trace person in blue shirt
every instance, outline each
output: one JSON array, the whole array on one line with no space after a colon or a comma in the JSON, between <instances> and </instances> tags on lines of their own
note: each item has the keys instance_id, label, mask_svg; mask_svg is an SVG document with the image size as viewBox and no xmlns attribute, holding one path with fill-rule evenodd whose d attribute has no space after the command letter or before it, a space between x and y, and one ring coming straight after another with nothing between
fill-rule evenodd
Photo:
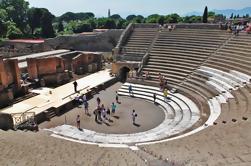
<instances>
[{"instance_id":1,"label":"person in blue shirt","mask_svg":"<svg viewBox=\"0 0 251 166\"><path fill-rule=\"evenodd\" d=\"M116 110L116 104L115 106L114 101L111 106L112 110L113 115L114 114Z\"/></svg>"}]
</instances>

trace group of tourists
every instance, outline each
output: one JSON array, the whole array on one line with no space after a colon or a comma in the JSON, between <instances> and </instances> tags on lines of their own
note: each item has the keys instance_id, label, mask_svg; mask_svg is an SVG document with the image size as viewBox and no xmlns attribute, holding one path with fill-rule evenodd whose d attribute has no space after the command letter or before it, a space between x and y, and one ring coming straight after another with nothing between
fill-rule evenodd
<instances>
[{"instance_id":1,"label":"group of tourists","mask_svg":"<svg viewBox=\"0 0 251 166\"><path fill-rule=\"evenodd\" d=\"M246 31L248 34L250 30L249 31L250 27L250 23L245 24L243 23L234 24L230 22L228 22L223 26L224 25L220 24L221 29L225 29L228 31L226 32L232 33L237 36L239 35L239 32L244 31Z\"/></svg>"},{"instance_id":2,"label":"group of tourists","mask_svg":"<svg viewBox=\"0 0 251 166\"><path fill-rule=\"evenodd\" d=\"M111 116L115 114L117 105L113 102L111 105L111 111L108 105L106 108L104 104L101 104L101 99L98 97L96 98L97 106L93 112L93 113L95 117L95 122L100 123L109 123L111 121L110 118ZM77 100L78 102L78 104L82 104L84 109L85 114L91 116L91 114L89 112L89 106L88 102L86 98L86 95L83 95L83 97L78 97L78 98L74 100ZM80 129L80 115L77 115L76 121L77 123L77 128ZM116 102L118 102L118 95L116 95Z\"/></svg>"},{"instance_id":3,"label":"group of tourists","mask_svg":"<svg viewBox=\"0 0 251 166\"><path fill-rule=\"evenodd\" d=\"M167 30L170 31L170 32L176 29L176 25L168 24L162 24L164 25L159 24L159 31L161 31L165 29L169 29Z\"/></svg>"},{"instance_id":4,"label":"group of tourists","mask_svg":"<svg viewBox=\"0 0 251 166\"><path fill-rule=\"evenodd\" d=\"M115 103L113 101L111 105L111 111L109 107L105 107L104 104L101 104L101 101L99 97L98 96L96 100L97 102L97 106L95 110L93 112L95 116L95 121L98 122L102 123L103 122L105 123L110 122L110 116L115 114L116 110L116 106L117 107Z\"/></svg>"},{"instance_id":5,"label":"group of tourists","mask_svg":"<svg viewBox=\"0 0 251 166\"><path fill-rule=\"evenodd\" d=\"M97 106L93 112L93 113L95 117L95 122L100 123L107 123L111 122L111 121L110 117L114 115L116 111L117 106L113 101L110 108L109 106L105 107L105 105L101 103L101 99L98 97L96 98ZM79 106L83 105L84 111L85 114L91 116L91 115L89 112L89 103L88 103L86 95L84 94L83 96L79 95L78 95L75 97L74 102ZM135 110L133 110L131 115L133 124L137 124L135 123L137 115L137 114ZM80 131L80 115L77 115L76 121L77 127ZM78 84L75 80L73 83L75 93L79 93L77 89ZM115 99L116 103L120 104L119 97L117 91L116 92ZM133 96L132 85L129 85L129 93L132 97Z\"/></svg>"}]
</instances>

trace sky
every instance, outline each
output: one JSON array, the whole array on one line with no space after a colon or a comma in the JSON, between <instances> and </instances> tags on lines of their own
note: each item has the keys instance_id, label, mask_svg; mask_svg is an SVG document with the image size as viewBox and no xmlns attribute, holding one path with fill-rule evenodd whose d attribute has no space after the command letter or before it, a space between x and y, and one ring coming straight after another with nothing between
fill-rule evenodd
<instances>
[{"instance_id":1,"label":"sky","mask_svg":"<svg viewBox=\"0 0 251 166\"><path fill-rule=\"evenodd\" d=\"M50 12L57 16L59 16L68 11L75 12L92 12L98 17L103 17L107 16L108 10L109 9L111 10L111 14L120 14L123 18L130 14L139 14L145 16L156 13L166 15L172 13L177 13L180 15L184 15L195 11L198 12L203 12L205 6L208 6L209 10L218 9L239 9L247 7L251 7L251 0L177 0L173 1L169 0L90 0L31 0L26 0L30 3L30 7L41 7L49 9Z\"/></svg>"}]
</instances>

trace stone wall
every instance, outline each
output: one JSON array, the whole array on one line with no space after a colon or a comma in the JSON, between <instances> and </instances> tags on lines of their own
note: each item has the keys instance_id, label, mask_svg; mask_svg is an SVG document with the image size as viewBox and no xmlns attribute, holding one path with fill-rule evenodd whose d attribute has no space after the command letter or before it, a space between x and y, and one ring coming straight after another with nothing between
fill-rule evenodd
<instances>
[{"instance_id":1,"label":"stone wall","mask_svg":"<svg viewBox=\"0 0 251 166\"><path fill-rule=\"evenodd\" d=\"M45 40L45 46L43 46L47 49L68 49L84 51L94 51L107 52L112 50L116 45L123 30L108 30L108 31L100 33L94 33L91 35L82 34L74 35L66 35L55 37L57 38L49 39Z\"/></svg>"},{"instance_id":2,"label":"stone wall","mask_svg":"<svg viewBox=\"0 0 251 166\"><path fill-rule=\"evenodd\" d=\"M0 86L3 88L0 88L1 89L7 88L10 84L15 84L16 86L16 88L20 88L21 84L20 79L21 79L20 75L20 71L18 65L18 60L16 59L11 59L3 60L2 56L1 58L0 56Z\"/></svg>"},{"instance_id":3,"label":"stone wall","mask_svg":"<svg viewBox=\"0 0 251 166\"><path fill-rule=\"evenodd\" d=\"M73 72L83 74L80 72L95 72L101 70L102 58L102 54L100 53L91 53L86 52L88 53L82 53L72 59ZM89 65L92 65L91 70L89 66ZM82 71L79 70L82 69Z\"/></svg>"},{"instance_id":4,"label":"stone wall","mask_svg":"<svg viewBox=\"0 0 251 166\"><path fill-rule=\"evenodd\" d=\"M8 60L3 60L2 56L1 58L0 56L0 108L8 105L11 104L11 103L14 98L14 96L18 94L21 90L21 80L20 71L18 66L18 62L16 59Z\"/></svg>"},{"instance_id":5,"label":"stone wall","mask_svg":"<svg viewBox=\"0 0 251 166\"><path fill-rule=\"evenodd\" d=\"M62 59L57 57L48 57L46 58L37 58L39 59L31 58L27 59L28 68L27 66L27 68L29 75L32 79L36 79L42 77L43 75L54 74L58 73L59 72L63 72L64 70L64 64Z\"/></svg>"},{"instance_id":6,"label":"stone wall","mask_svg":"<svg viewBox=\"0 0 251 166\"><path fill-rule=\"evenodd\" d=\"M27 63L28 65L27 69L30 77L32 79L39 79L40 81L41 86L50 85L56 85L65 83L69 81L70 80L70 76L68 72L65 72L64 64L64 60L62 58L58 57L47 57L45 58L31 58L27 59Z\"/></svg>"}]
</instances>

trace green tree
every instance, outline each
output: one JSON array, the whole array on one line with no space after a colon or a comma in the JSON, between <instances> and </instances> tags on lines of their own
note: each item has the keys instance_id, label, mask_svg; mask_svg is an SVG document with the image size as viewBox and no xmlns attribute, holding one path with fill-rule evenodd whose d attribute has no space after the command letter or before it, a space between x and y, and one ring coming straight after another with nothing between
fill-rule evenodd
<instances>
[{"instance_id":1,"label":"green tree","mask_svg":"<svg viewBox=\"0 0 251 166\"><path fill-rule=\"evenodd\" d=\"M44 9L43 12L41 19L41 23L42 33L41 35L44 37L48 38L56 36L55 35L55 33L52 25L52 21L54 17L47 9Z\"/></svg>"},{"instance_id":2,"label":"green tree","mask_svg":"<svg viewBox=\"0 0 251 166\"><path fill-rule=\"evenodd\" d=\"M0 9L0 37L5 37L7 32L7 23L6 25L7 18L7 14L6 10L2 9Z\"/></svg>"},{"instance_id":3,"label":"green tree","mask_svg":"<svg viewBox=\"0 0 251 166\"><path fill-rule=\"evenodd\" d=\"M99 18L95 21L97 21L97 27L101 29L116 29L116 24L115 20L108 18Z\"/></svg>"},{"instance_id":4,"label":"green tree","mask_svg":"<svg viewBox=\"0 0 251 166\"><path fill-rule=\"evenodd\" d=\"M112 19L113 19L117 20L122 19L120 15L118 14L114 14L109 17Z\"/></svg>"},{"instance_id":5,"label":"green tree","mask_svg":"<svg viewBox=\"0 0 251 166\"><path fill-rule=\"evenodd\" d=\"M68 22L76 20L87 20L95 17L96 16L92 13L90 12L82 13L84 12L76 13L71 12L67 12L65 13L58 18L58 21L63 21Z\"/></svg>"},{"instance_id":6,"label":"green tree","mask_svg":"<svg viewBox=\"0 0 251 166\"><path fill-rule=\"evenodd\" d=\"M61 20L58 24L58 28L57 26L58 30L57 28L58 32L63 32L64 30L64 26L62 21Z\"/></svg>"},{"instance_id":7,"label":"green tree","mask_svg":"<svg viewBox=\"0 0 251 166\"><path fill-rule=\"evenodd\" d=\"M72 12L67 12L65 13L59 17L59 21L63 21L68 22L72 21L77 20L76 15Z\"/></svg>"},{"instance_id":8,"label":"green tree","mask_svg":"<svg viewBox=\"0 0 251 166\"><path fill-rule=\"evenodd\" d=\"M208 17L215 17L216 14L214 13L216 12L210 11L208 13Z\"/></svg>"},{"instance_id":9,"label":"green tree","mask_svg":"<svg viewBox=\"0 0 251 166\"><path fill-rule=\"evenodd\" d=\"M165 17L164 16L160 16L158 19L158 23L161 25L164 25L165 21Z\"/></svg>"},{"instance_id":10,"label":"green tree","mask_svg":"<svg viewBox=\"0 0 251 166\"><path fill-rule=\"evenodd\" d=\"M8 21L7 24L8 29L7 32L7 37L10 39L15 39L22 38L23 36L23 35L22 31L18 28L14 22L10 21Z\"/></svg>"},{"instance_id":11,"label":"green tree","mask_svg":"<svg viewBox=\"0 0 251 166\"><path fill-rule=\"evenodd\" d=\"M74 13L76 21L77 20L86 20L92 18L96 17L95 16L93 13L89 12L84 13L80 12L81 13Z\"/></svg>"},{"instance_id":12,"label":"green tree","mask_svg":"<svg viewBox=\"0 0 251 166\"><path fill-rule=\"evenodd\" d=\"M158 22L160 15L156 14L151 14L153 15L149 15L146 19L146 22L149 23L158 23Z\"/></svg>"},{"instance_id":13,"label":"green tree","mask_svg":"<svg viewBox=\"0 0 251 166\"><path fill-rule=\"evenodd\" d=\"M230 17L232 20L234 16L233 12Z\"/></svg>"},{"instance_id":14,"label":"green tree","mask_svg":"<svg viewBox=\"0 0 251 166\"><path fill-rule=\"evenodd\" d=\"M126 28L125 25L127 24L125 24L127 21L123 19L119 19L116 24L116 28L118 29L122 29Z\"/></svg>"},{"instance_id":15,"label":"green tree","mask_svg":"<svg viewBox=\"0 0 251 166\"><path fill-rule=\"evenodd\" d=\"M136 23L143 23L144 21L144 17L140 15L137 15L137 16L133 18L134 19L129 22Z\"/></svg>"},{"instance_id":16,"label":"green tree","mask_svg":"<svg viewBox=\"0 0 251 166\"><path fill-rule=\"evenodd\" d=\"M39 8L30 8L27 13L28 17L28 23L31 29L31 34L35 34L34 33L35 28L39 28L41 24L40 21L41 18L43 13L43 9Z\"/></svg>"},{"instance_id":17,"label":"green tree","mask_svg":"<svg viewBox=\"0 0 251 166\"><path fill-rule=\"evenodd\" d=\"M27 14L29 3L27 1L23 0L2 0L2 2L0 4L0 8L5 9L7 13L8 17L8 20L11 20L16 24L17 28L18 26L23 33L26 28L27 24Z\"/></svg>"},{"instance_id":18,"label":"green tree","mask_svg":"<svg viewBox=\"0 0 251 166\"><path fill-rule=\"evenodd\" d=\"M197 16L193 15L191 16L186 16L183 18L183 22L186 23L200 23L202 19L201 16Z\"/></svg>"},{"instance_id":19,"label":"green tree","mask_svg":"<svg viewBox=\"0 0 251 166\"><path fill-rule=\"evenodd\" d=\"M128 15L126 18L127 21L131 21L136 17L138 16L135 15Z\"/></svg>"},{"instance_id":20,"label":"green tree","mask_svg":"<svg viewBox=\"0 0 251 166\"><path fill-rule=\"evenodd\" d=\"M203 23L207 23L208 21L208 10L207 5L204 10L203 17L202 16L202 21Z\"/></svg>"},{"instance_id":21,"label":"green tree","mask_svg":"<svg viewBox=\"0 0 251 166\"><path fill-rule=\"evenodd\" d=\"M105 26L105 29L116 29L116 22L112 19L107 19L104 26Z\"/></svg>"},{"instance_id":22,"label":"green tree","mask_svg":"<svg viewBox=\"0 0 251 166\"><path fill-rule=\"evenodd\" d=\"M90 24L92 29L96 29L97 25L95 18L91 18L87 20L86 19L86 23Z\"/></svg>"},{"instance_id":23,"label":"green tree","mask_svg":"<svg viewBox=\"0 0 251 166\"><path fill-rule=\"evenodd\" d=\"M84 21L80 22L77 22L75 27L73 27L73 32L76 33L88 32L92 32L93 30L90 24L89 24Z\"/></svg>"},{"instance_id":24,"label":"green tree","mask_svg":"<svg viewBox=\"0 0 251 166\"><path fill-rule=\"evenodd\" d=\"M234 13L232 13L230 17L231 19L234 18Z\"/></svg>"},{"instance_id":25,"label":"green tree","mask_svg":"<svg viewBox=\"0 0 251 166\"><path fill-rule=\"evenodd\" d=\"M165 22L168 23L177 23L182 21L182 19L178 14L175 13L165 16Z\"/></svg>"}]
</instances>

